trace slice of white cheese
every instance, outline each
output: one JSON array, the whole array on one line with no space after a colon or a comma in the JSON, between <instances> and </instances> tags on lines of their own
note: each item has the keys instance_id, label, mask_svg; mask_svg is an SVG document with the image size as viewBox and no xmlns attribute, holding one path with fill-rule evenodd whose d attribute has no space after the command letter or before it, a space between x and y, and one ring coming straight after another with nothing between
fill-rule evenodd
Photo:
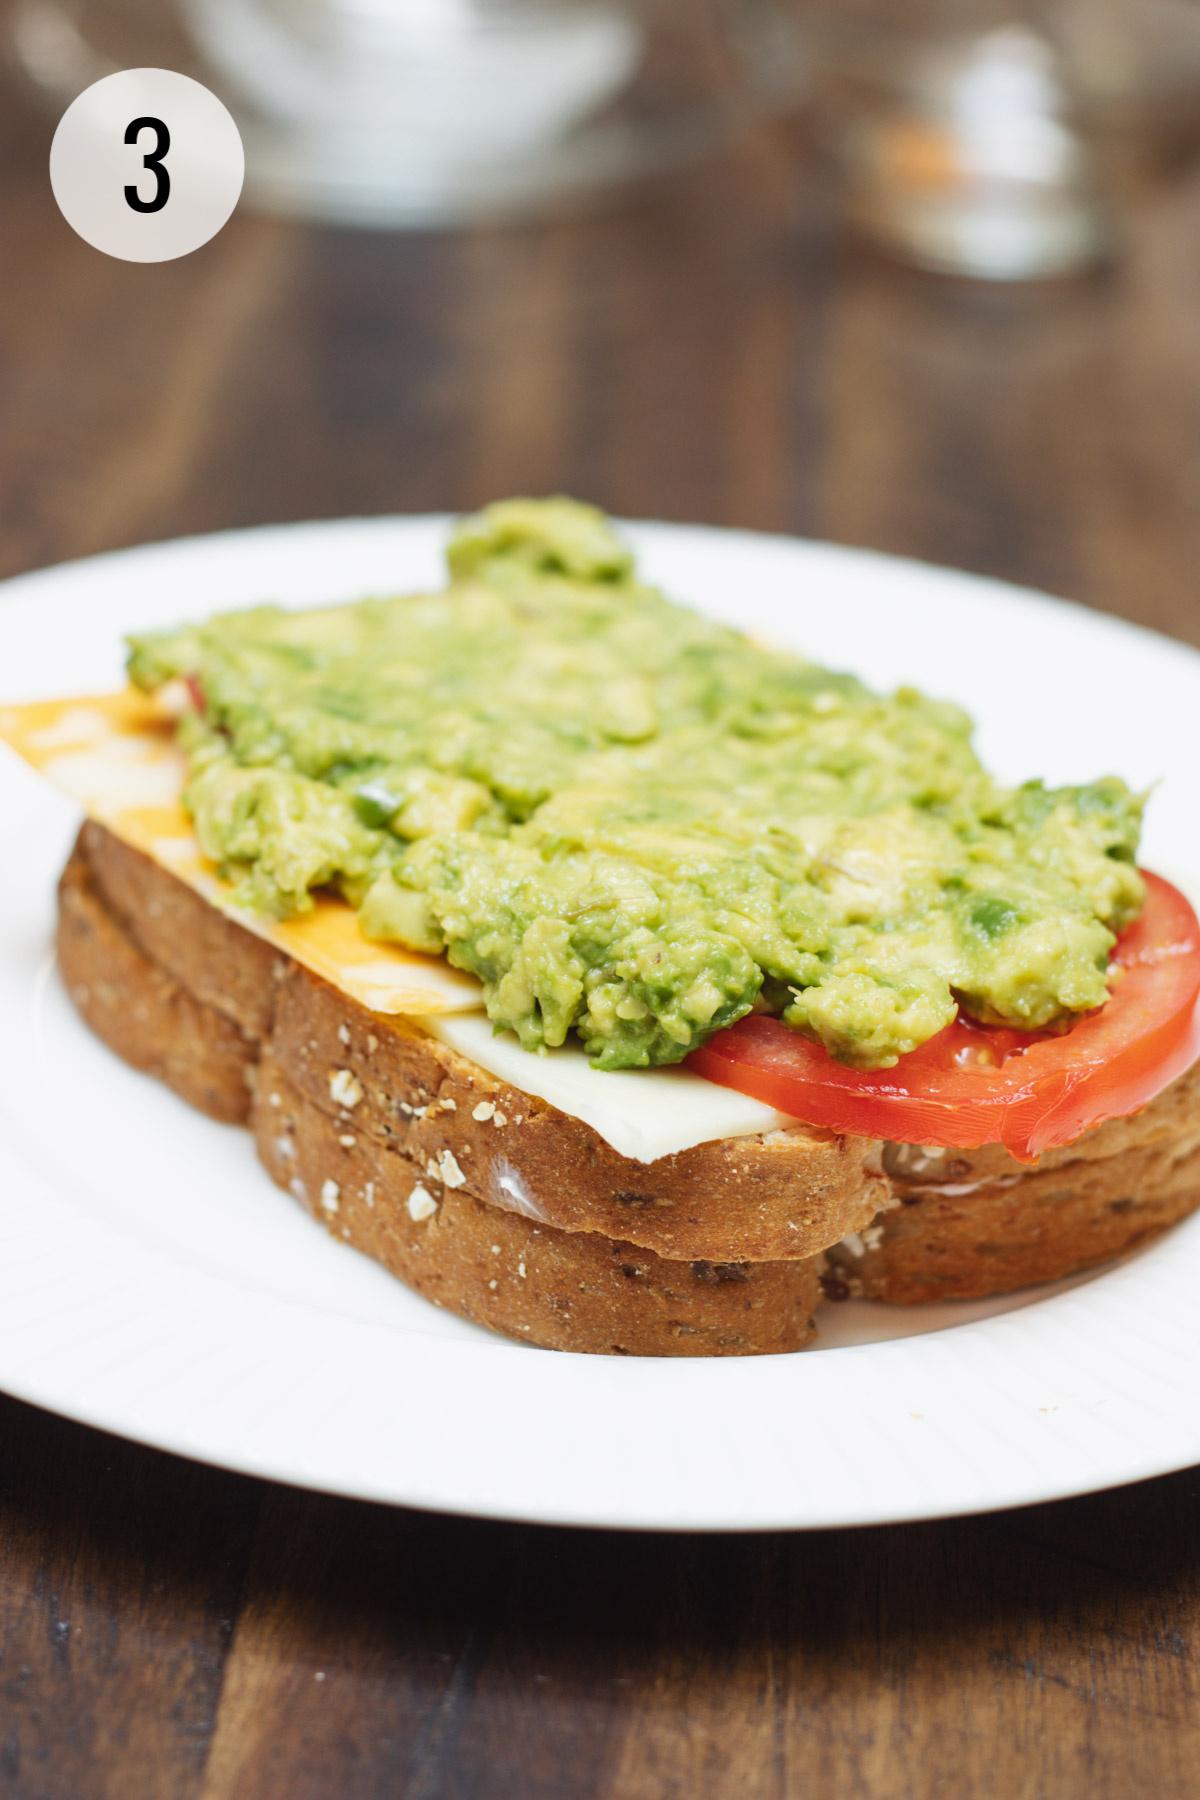
<instances>
[{"instance_id":1,"label":"slice of white cheese","mask_svg":"<svg viewBox=\"0 0 1200 1800\"><path fill-rule=\"evenodd\" d=\"M0 741L4 741L92 817L203 895L207 900L375 1013L410 1016L489 1072L586 1123L622 1155L647 1163L706 1142L794 1127L796 1120L680 1068L602 1074L591 1067L578 1044L541 1055L525 1052L512 1034L495 1035L482 1009L482 986L440 958L421 956L363 938L353 909L340 900L318 897L313 913L279 922L234 907L230 889L201 854L180 797L185 769L175 743L171 708L131 690L120 693L0 708Z\"/></svg>"},{"instance_id":2,"label":"slice of white cheese","mask_svg":"<svg viewBox=\"0 0 1200 1800\"><path fill-rule=\"evenodd\" d=\"M716 1085L680 1067L604 1073L593 1068L578 1043L540 1054L527 1053L511 1033L494 1034L490 1020L477 1013L422 1017L421 1027L494 1075L587 1124L623 1156L647 1163L705 1142L796 1127L796 1120L736 1091Z\"/></svg>"}]
</instances>

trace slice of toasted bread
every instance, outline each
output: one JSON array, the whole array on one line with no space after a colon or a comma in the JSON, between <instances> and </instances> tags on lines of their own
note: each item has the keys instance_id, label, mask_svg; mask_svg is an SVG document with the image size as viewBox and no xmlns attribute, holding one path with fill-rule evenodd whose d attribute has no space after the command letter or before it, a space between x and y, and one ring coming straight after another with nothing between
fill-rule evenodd
<instances>
[{"instance_id":1,"label":"slice of toasted bread","mask_svg":"<svg viewBox=\"0 0 1200 1800\"><path fill-rule=\"evenodd\" d=\"M772 1354L798 1349L812 1337L819 1292L816 1259L750 1264L726 1259L671 1262L639 1246L586 1231L567 1232L482 1202L448 1179L448 1165L429 1175L422 1164L337 1106L315 1104L293 1086L270 1046L254 1040L209 1002L198 999L140 948L110 911L87 857L77 848L60 882L59 960L68 991L91 1028L125 1060L164 1081L191 1104L225 1123L250 1123L266 1170L338 1238L371 1256L435 1303L530 1344L585 1352L655 1356Z\"/></svg>"},{"instance_id":2,"label":"slice of toasted bread","mask_svg":"<svg viewBox=\"0 0 1200 1800\"><path fill-rule=\"evenodd\" d=\"M266 1050L252 1120L261 1159L275 1181L290 1191L335 1236L370 1255L434 1303L527 1342L558 1349L645 1356L766 1354L795 1350L812 1338L819 1287L813 1260L754 1264L669 1261L638 1246L593 1233L559 1231L426 1177L419 1164L364 1131L351 1131L299 1093Z\"/></svg>"}]
</instances>

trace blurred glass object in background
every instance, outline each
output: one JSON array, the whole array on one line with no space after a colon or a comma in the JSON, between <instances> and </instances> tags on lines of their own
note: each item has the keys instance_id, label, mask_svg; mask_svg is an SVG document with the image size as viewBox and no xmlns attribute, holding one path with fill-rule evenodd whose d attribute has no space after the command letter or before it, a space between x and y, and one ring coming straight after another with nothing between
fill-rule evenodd
<instances>
[{"instance_id":1,"label":"blurred glass object in background","mask_svg":"<svg viewBox=\"0 0 1200 1800\"><path fill-rule=\"evenodd\" d=\"M185 27L189 47L167 64L208 82L236 113L247 151L247 198L269 209L340 222L381 226L439 225L560 206L714 151L767 110L794 102L799 86L798 32L791 0L178 0L175 20L167 0L16 0L13 29L18 56L37 83L64 101L110 69L163 58L149 48L173 24Z\"/></svg>"},{"instance_id":2,"label":"blurred glass object in background","mask_svg":"<svg viewBox=\"0 0 1200 1800\"><path fill-rule=\"evenodd\" d=\"M848 134L846 152L853 217L878 240L932 267L1001 279L1025 279L1069 272L1097 259L1109 246L1109 218L1090 146L1069 122L1069 101L1051 42L1025 24L1009 24L974 35L931 40L913 53L898 71L892 103Z\"/></svg>"},{"instance_id":3,"label":"blurred glass object in background","mask_svg":"<svg viewBox=\"0 0 1200 1800\"><path fill-rule=\"evenodd\" d=\"M811 0L802 13L816 91L818 130L840 158L851 218L882 247L926 267L981 277L1016 280L1067 274L1101 259L1116 243L1122 206L1156 168L1195 149L1200 135L1200 5L1191 0L885 0Z\"/></svg>"}]
</instances>

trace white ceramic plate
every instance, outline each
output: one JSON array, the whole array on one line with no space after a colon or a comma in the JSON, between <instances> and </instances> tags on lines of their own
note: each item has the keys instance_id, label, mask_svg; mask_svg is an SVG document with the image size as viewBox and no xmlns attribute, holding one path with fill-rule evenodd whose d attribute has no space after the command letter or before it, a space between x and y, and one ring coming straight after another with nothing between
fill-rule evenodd
<instances>
[{"instance_id":1,"label":"white ceramic plate","mask_svg":"<svg viewBox=\"0 0 1200 1800\"><path fill-rule=\"evenodd\" d=\"M1089 1279L987 1305L909 1309L826 1306L819 1348L795 1356L724 1361L585 1358L513 1345L434 1309L311 1223L257 1168L248 1134L210 1123L112 1057L77 1021L57 981L50 950L54 883L77 823L70 807L0 748L0 1388L79 1420L214 1464L353 1496L496 1517L615 1527L749 1529L877 1522L987 1510L1100 1488L1200 1462L1200 1217L1178 1228L1145 1254ZM1067 781L1115 770L1155 789L1145 859L1190 886L1200 868L1200 654L1169 641L1047 598L965 575L822 545L689 527L631 526L646 572L682 600L887 687L909 680L968 704L979 721L982 752L1001 775ZM438 582L444 520L388 519L267 529L141 549L32 575L0 586L0 701L100 689L121 683L121 633L266 598L301 604Z\"/></svg>"}]
</instances>

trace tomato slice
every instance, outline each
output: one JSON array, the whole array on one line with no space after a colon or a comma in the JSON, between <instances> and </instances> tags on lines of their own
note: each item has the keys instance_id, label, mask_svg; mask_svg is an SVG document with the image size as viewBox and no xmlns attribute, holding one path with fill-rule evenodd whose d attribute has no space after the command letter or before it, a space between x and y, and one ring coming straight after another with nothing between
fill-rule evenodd
<instances>
[{"instance_id":1,"label":"tomato slice","mask_svg":"<svg viewBox=\"0 0 1200 1800\"><path fill-rule=\"evenodd\" d=\"M1045 1149L1071 1143L1091 1126L1138 1111L1200 1055L1200 924L1185 896L1161 878L1144 871L1148 894L1142 913L1117 941L1109 965L1122 971L1105 1006L1081 1018L1067 1033L1030 1033L977 1026L961 1018L888 1070L860 1071L840 1065L823 1049L775 1018L755 1014L718 1033L686 1059L689 1067L708 1079L750 1095L806 1123L846 1133L900 1142L964 1148L999 1142L1020 1162L1033 1162Z\"/></svg>"}]
</instances>

